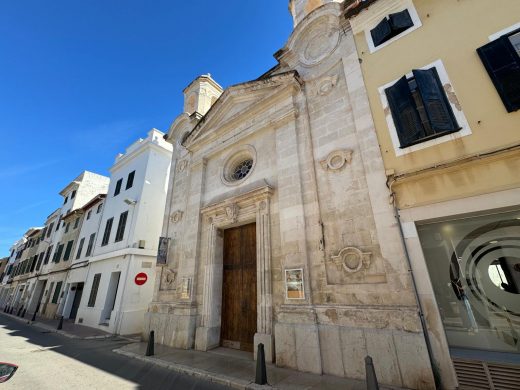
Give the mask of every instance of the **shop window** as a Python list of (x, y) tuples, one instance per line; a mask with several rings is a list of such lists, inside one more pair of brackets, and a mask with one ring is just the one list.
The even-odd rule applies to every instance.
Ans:
[(413, 77), (404, 76), (393, 85), (385, 89), (392, 116), (398, 135), (401, 149), (403, 148), (460, 130), (438, 75), (436, 67), (424, 70), (412, 70)]
[(520, 210), (500, 213), (486, 213), (486, 215), (455, 218), (440, 222), (418, 224), (417, 229), (441, 317), (450, 347), (467, 349), (514, 353), (516, 360), (520, 358), (520, 214)]
[(520, 29), (505, 34), (491, 42), (477, 49), (477, 52), (483, 63), (507, 111), (512, 112), (520, 109)]

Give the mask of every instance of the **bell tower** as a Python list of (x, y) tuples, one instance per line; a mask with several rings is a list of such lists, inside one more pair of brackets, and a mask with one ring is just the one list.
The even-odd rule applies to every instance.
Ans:
[(328, 3), (334, 2), (341, 3), (344, 1), (342, 0), (289, 0), (289, 10), (293, 18), (294, 27), (309, 14), (314, 10), (319, 7)]
[(213, 80), (210, 74), (206, 74), (198, 77), (187, 86), (184, 90), (184, 112), (190, 115), (196, 112), (202, 115), (206, 114), (213, 104), (223, 92), (222, 87), (217, 82)]

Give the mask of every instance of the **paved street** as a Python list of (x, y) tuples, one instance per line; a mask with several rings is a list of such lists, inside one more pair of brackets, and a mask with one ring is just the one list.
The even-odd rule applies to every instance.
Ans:
[(2, 389), (114, 389), (225, 389), (225, 387), (176, 373), (154, 365), (113, 353), (112, 350), (128, 343), (127, 340), (115, 338), (100, 340), (88, 340), (72, 339), (31, 326), (12, 319), (0, 313), (0, 361), (10, 362), (19, 365), (19, 369), (10, 381), (2, 385)]

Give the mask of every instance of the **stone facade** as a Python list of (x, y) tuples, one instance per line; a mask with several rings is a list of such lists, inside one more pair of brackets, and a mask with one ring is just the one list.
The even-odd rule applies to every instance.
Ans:
[[(254, 345), (265, 344), (267, 360), (303, 371), (362, 379), (365, 375), (363, 358), (368, 354), (374, 357), (377, 375), (381, 383), (411, 388), (434, 388), (433, 376), (408, 267), (385, 181), (384, 169), (352, 33), (342, 16), (343, 6), (337, 2), (320, 2), (295, 19), (295, 29), (284, 48), (275, 54), (279, 64), (259, 79), (230, 87), (224, 91), (207, 112), (182, 113), (172, 124), (168, 136), (174, 150), (162, 235), (168, 240), (167, 264), (158, 266), (153, 300), (146, 315), (144, 336), (154, 329), (156, 342), (180, 348), (208, 350), (220, 345), (223, 279), (223, 233), (226, 229), (254, 222), (256, 226), (257, 324)], [(303, 299), (290, 299), (287, 294), (285, 270), (303, 270)], [(230, 171), (239, 161), (250, 161), (250, 172), (244, 177), (237, 177)], [(299, 13), (303, 2), (296, 1), (290, 6)]]

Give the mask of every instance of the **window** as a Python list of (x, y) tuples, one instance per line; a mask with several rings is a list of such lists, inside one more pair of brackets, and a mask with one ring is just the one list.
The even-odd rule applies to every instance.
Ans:
[(81, 253), (84, 245), (85, 238), (83, 238), (85, 237), (81, 238), (77, 252), (76, 259), (79, 259), (81, 257)]
[(92, 210), (89, 210), (87, 214), (86, 219), (89, 220), (91, 216), (92, 212)]
[(75, 219), (77, 220), (75, 220), (73, 229), (77, 229), (79, 225), (79, 220), (81, 219), (77, 218)]
[(410, 15), (409, 11), (407, 9), (403, 10), (403, 11), (391, 14), (383, 19), (377, 26), (370, 31), (371, 37), (375, 47), (376, 47), (414, 26), (414, 24)]
[(59, 230), (61, 221), (58, 219), (57, 226), (56, 227), (56, 231), (58, 231)]
[(87, 257), (91, 255), (93, 247), (93, 245), (95, 237), (95, 233), (92, 233), (89, 238), (89, 244), (88, 242), (87, 250), (85, 256)]
[(411, 1), (404, 10), (387, 15), (381, 10), (375, 11), (372, 17), (363, 22), (364, 26), (359, 27), (363, 29), (370, 53), (373, 53), (414, 31), (422, 26), (422, 24), (418, 14)]
[(477, 49), (477, 52), (483, 63), (503, 103), (506, 108), (507, 112), (513, 112), (520, 109), (520, 28), (514, 31), (503, 35), (497, 39)]
[(63, 204), (66, 204), (68, 200), (68, 196), (66, 197), (65, 198)]
[(97, 209), (96, 214), (99, 214), (100, 213), (102, 209), (103, 203), (99, 204)]
[(520, 300), (519, 260), (520, 256), (520, 210), (501, 212), (483, 212), (479, 214), (451, 216), (440, 220), (417, 223), (417, 231), (425, 261), (445, 329), (449, 348), (472, 348), (482, 356), (488, 351), (509, 353), (518, 361), (519, 356), (518, 337), (520, 326), (519, 321), (507, 321), (519, 317), (512, 313), (518, 313)]
[(76, 195), (76, 190), (73, 190), (70, 197), (72, 200)]
[(61, 256), (64, 248), (64, 244), (60, 244), (55, 252), (53, 260), (53, 262), (57, 263), (61, 260)]
[(70, 223), (66, 223), (65, 226), (65, 233), (68, 233), (70, 227)]
[(117, 229), (115, 240), (115, 242), (118, 242), (122, 240), (124, 235), (128, 213), (128, 211), (124, 211), (120, 216)]
[(45, 265), (48, 264), (50, 257), (50, 255), (52, 251), (53, 246), (51, 246), (53, 245), (49, 246), (46, 252), (44, 262)]
[(73, 240), (69, 241), (68, 242), (65, 251), (64, 255), (63, 260), (66, 261), (70, 259), (71, 251), (72, 253)]
[(59, 295), (61, 291), (62, 282), (58, 282), (56, 285), (56, 288), (55, 288), (52, 300), (52, 303), (56, 304), (58, 301)]
[(111, 218), (107, 220), (103, 237), (101, 246), (104, 246), (108, 244), (111, 232), (111, 230), (113, 222), (113, 218)]
[(31, 273), (34, 272), (36, 266), (37, 260), (37, 256), (34, 256), (31, 260), (30, 267), (30, 271)]
[(54, 222), (52, 222), (49, 226), (49, 228), (47, 232), (47, 238), (49, 238), (53, 230), (54, 224)]
[(88, 307), (94, 307), (99, 286), (101, 275), (100, 273), (94, 275), (94, 277), (90, 294), (88, 302)]
[(221, 179), (224, 184), (228, 186), (234, 186), (243, 183), (252, 173), (255, 167), (256, 161), (256, 150), (250, 145), (244, 145), (235, 150), (232, 150), (230, 154), (226, 159), (223, 165)]
[(41, 267), (45, 253), (46, 252), (41, 252), (39, 255), (38, 262), (36, 267), (36, 271), (38, 271), (42, 268)]
[(122, 185), (122, 180), (124, 179), (119, 179), (116, 183), (116, 187), (114, 193), (114, 197), (118, 195), (120, 193)]
[(135, 171), (131, 171), (133, 172), (130, 172), (127, 179), (126, 188), (125, 188), (126, 190), (132, 187), (133, 185), (135, 173)]
[(424, 70), (413, 70), (411, 79), (404, 76), (391, 86), (385, 89), (386, 95), (399, 140), (400, 148), (403, 148), (451, 133), (460, 130), (448, 100), (445, 94), (436, 67)]

